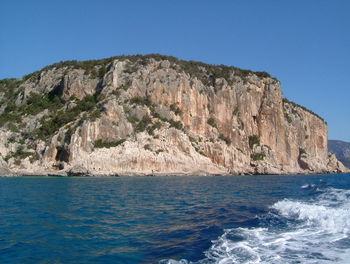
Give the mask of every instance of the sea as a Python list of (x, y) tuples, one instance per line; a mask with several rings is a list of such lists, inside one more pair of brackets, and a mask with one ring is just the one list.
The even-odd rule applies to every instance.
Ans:
[(0, 178), (0, 263), (42, 264), (75, 263), (130, 263), (187, 264), (280, 263), (350, 263), (350, 174), (333, 174), (329, 175), (287, 175), (224, 176), (103, 177), (24, 177)]

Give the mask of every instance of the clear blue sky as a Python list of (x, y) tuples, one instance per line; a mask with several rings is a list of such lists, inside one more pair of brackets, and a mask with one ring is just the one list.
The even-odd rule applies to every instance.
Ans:
[(214, 64), (225, 64), (258, 71), (266, 71), (281, 80), (285, 97), (309, 108), (325, 118), (329, 125), (329, 138), (350, 141), (350, 0), (257, 0), (253, 1), (245, 0), (210, 1), (200, 0), (153, 0), (134, 1), (100, 0), (62, 0), (58, 1), (38, 0), (25, 1), (21, 0), (0, 0), (0, 78), (19, 77), (58, 61), (75, 59), (80, 60), (101, 58), (124, 54), (136, 54), (159, 53)]

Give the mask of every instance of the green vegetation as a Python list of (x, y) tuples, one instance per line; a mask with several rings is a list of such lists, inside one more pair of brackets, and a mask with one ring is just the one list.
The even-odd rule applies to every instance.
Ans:
[(16, 79), (3, 79), (5, 80), (0, 80), (0, 92), (3, 96), (3, 97), (0, 102), (0, 105), (6, 105), (7, 111), (9, 110), (9, 105), (11, 108), (15, 108), (15, 104), (14, 103), (17, 97), (20, 93), (19, 88), (18, 90), (17, 85), (20, 85), (20, 81), (19, 83)]
[(13, 135), (9, 138), (8, 138), (7, 142), (10, 143), (16, 143), (16, 142), (20, 144), (20, 145), (24, 145), (25, 144), (25, 140), (24, 139), (19, 137), (20, 138), (15, 138), (17, 137)]
[[(214, 85), (217, 78), (224, 78), (230, 83), (234, 82), (237, 77), (244, 78), (252, 74), (262, 77), (271, 77), (266, 72), (254, 72), (223, 65), (212, 65), (200, 62), (179, 60), (175, 57), (156, 54), (151, 54), (147, 55), (119, 56), (99, 60), (79, 61), (68, 61), (56, 63), (43, 68), (42, 70), (34, 72), (25, 76), (21, 79), (6, 79), (0, 80), (0, 92), (4, 94), (4, 99), (0, 103), (6, 106), (3, 112), (0, 116), (0, 126), (6, 125), (8, 129), (14, 132), (20, 132), (22, 117), (29, 115), (37, 115), (45, 110), (49, 113), (40, 120), (41, 126), (34, 131), (31, 137), (46, 140), (55, 133), (62, 127), (66, 126), (67, 130), (64, 140), (68, 142), (77, 127), (67, 126), (71, 122), (79, 120), (81, 122), (85, 119), (89, 118), (93, 120), (101, 117), (102, 108), (97, 106), (98, 91), (95, 96), (87, 96), (80, 100), (71, 97), (70, 101), (74, 102), (75, 106), (66, 109), (64, 100), (59, 97), (58, 89), (55, 89), (47, 95), (43, 95), (33, 92), (28, 95), (23, 105), (19, 106), (15, 105), (16, 99), (25, 95), (22, 85), (24, 81), (30, 81), (34, 83), (40, 80), (43, 71), (59, 68), (64, 68), (65, 75), (70, 69), (81, 69), (92, 78), (102, 78), (110, 69), (114, 60), (128, 60), (125, 72), (132, 73), (139, 69), (143, 65), (147, 65), (151, 59), (158, 61), (167, 60), (170, 62), (170, 67), (190, 75), (192, 79), (196, 78), (202, 81), (206, 85)], [(149, 107), (153, 116), (177, 129), (183, 129), (183, 122), (164, 118), (154, 111), (155, 107), (148, 95), (144, 97), (138, 96), (130, 99), (129, 103), (133, 105), (140, 105)], [(139, 120), (133, 116), (128, 116), (128, 120), (133, 124), (136, 132), (146, 131), (153, 136), (155, 130), (161, 128), (162, 124), (161, 122), (152, 123), (152, 119), (148, 115)], [(181, 116), (182, 112), (180, 108), (175, 104), (171, 104), (169, 108), (176, 116)], [(212, 117), (206, 121), (211, 126), (217, 128), (216, 120)], [(130, 80), (118, 88), (126, 90), (131, 86), (132, 82)], [(220, 133), (219, 138), (228, 144), (232, 143), (230, 139)], [(233, 113), (239, 116), (239, 109), (237, 106)], [(119, 97), (121, 89), (112, 93)]]
[(166, 122), (170, 124), (170, 127), (173, 127), (179, 130), (181, 130), (183, 127), (183, 125), (181, 121), (176, 121), (171, 119), (163, 118), (159, 118), (164, 122)]
[(24, 82), (20, 79), (8, 78), (10, 79), (4, 79), (0, 80), (0, 92), (3, 93), (4, 93), (4, 99), (0, 103), (2, 104), (10, 102), (13, 104), (13, 103), (21, 91), (20, 92), (19, 86)]
[(164, 122), (165, 122), (169, 123), (170, 127), (173, 127), (180, 130), (183, 128), (183, 125), (181, 121), (177, 121), (170, 119), (159, 117), (159, 119), (163, 121)]
[[(73, 121), (77, 120), (82, 112), (90, 112), (95, 109), (96, 105), (96, 100), (94, 96), (87, 96), (81, 100), (77, 101), (74, 107), (65, 111), (63, 110), (56, 111), (50, 114), (49, 118), (44, 118), (42, 121), (42, 126), (35, 131), (37, 136), (42, 139), (45, 139), (53, 134), (57, 131), (63, 126)], [(100, 112), (92, 112), (93, 117), (100, 116)]]
[(191, 143), (194, 142), (198, 143), (197, 142), (197, 141), (194, 137), (190, 136), (188, 136), (189, 139)]
[(16, 142), (16, 138), (13, 136), (11, 136), (8, 140), (9, 143), (15, 143)]
[(251, 159), (255, 161), (262, 160), (266, 157), (266, 154), (264, 153), (253, 153), (255, 154), (251, 154)]
[(194, 148), (196, 151), (197, 152), (203, 156), (206, 157), (208, 156), (196, 145), (197, 143), (198, 142), (193, 143), (192, 141), (191, 144)]
[(219, 137), (219, 139), (223, 140), (227, 145), (230, 145), (231, 143), (231, 139), (227, 137), (222, 134), (220, 134)]
[(207, 155), (202, 151), (198, 151), (198, 153), (205, 157), (207, 157)]
[(152, 151), (150, 144), (146, 144), (145, 146), (144, 144), (144, 149), (150, 151)]
[(253, 146), (256, 145), (260, 145), (260, 137), (256, 135), (253, 135), (248, 137), (249, 145), (250, 148), (253, 149)]
[[(161, 122), (158, 121), (154, 123), (152, 122), (152, 118), (148, 115), (143, 116), (141, 120), (140, 120), (135, 116), (127, 114), (127, 119), (133, 126), (136, 133), (144, 132), (146, 130), (150, 135), (154, 135), (154, 131), (157, 129), (160, 129), (162, 125)], [(168, 120), (166, 120), (170, 122), (172, 121)], [(162, 119), (163, 121), (165, 120), (163, 119)]]
[(66, 67), (69, 69), (82, 69), (93, 78), (102, 78), (106, 72), (110, 69), (112, 62), (117, 59), (120, 60), (129, 60), (130, 62), (127, 66), (125, 72), (132, 73), (138, 69), (137, 65), (147, 65), (150, 59), (153, 59), (157, 61), (166, 60), (170, 62), (172, 67), (178, 70), (181, 70), (190, 75), (197, 78), (207, 85), (213, 85), (216, 78), (225, 78), (230, 84), (234, 81), (233, 76), (237, 76), (243, 79), (250, 75), (256, 75), (261, 78), (267, 77), (272, 78), (267, 72), (256, 72), (249, 70), (240, 69), (236, 67), (223, 65), (213, 65), (195, 61), (184, 61), (172, 56), (167, 56), (159, 54), (138, 55), (120, 56), (116, 56), (108, 58), (96, 60), (80, 61), (73, 60), (60, 62), (47, 66), (40, 70), (27, 75), (23, 77), (23, 80), (27, 80), (31, 79), (33, 81), (39, 80), (41, 72), (56, 68), (61, 68)]
[(169, 120), (168, 118), (167, 121), (170, 125), (170, 127), (173, 127), (179, 130), (181, 130), (183, 127), (183, 125), (181, 121)]
[(307, 154), (306, 150), (303, 148), (299, 148), (299, 155)]
[(211, 126), (215, 128), (217, 128), (217, 125), (214, 118), (210, 117), (207, 121), (207, 125), (208, 124)]
[(145, 115), (138, 123), (135, 128), (135, 130), (137, 133), (145, 131), (148, 126), (152, 124), (152, 122), (151, 118), (147, 115)]
[(14, 123), (8, 123), (7, 128), (12, 132), (16, 133), (20, 132), (16, 124)]
[(156, 149), (156, 154), (158, 154), (162, 152), (164, 152), (164, 150), (162, 149), (158, 149), (157, 151)]
[[(35, 153), (24, 151), (24, 147), (23, 146), (19, 146), (15, 152), (10, 152), (4, 159), (7, 163), (9, 159), (14, 158), (15, 158), (17, 162), (16, 164), (18, 165), (20, 164), (20, 160), (24, 159), (33, 155)], [(18, 162), (19, 160), (19, 164), (17, 164)]]
[(23, 79), (24, 81), (28, 80), (35, 81), (39, 80), (41, 72), (49, 70), (55, 68), (61, 68), (66, 67), (70, 69), (80, 69), (84, 70), (86, 74), (88, 74), (93, 78), (102, 78), (104, 75), (109, 69), (110, 64), (113, 60), (113, 58), (109, 58), (107, 59), (97, 60), (79, 61), (73, 60), (60, 62), (47, 66), (40, 70), (24, 76)]
[(8, 79), (1, 79), (0, 82), (0, 91), (5, 92), (7, 89), (9, 93), (10, 92), (18, 87), (22, 82), (20, 79), (10, 78), (6, 78)]
[(0, 126), (4, 125), (5, 123), (9, 121), (13, 124), (8, 126), (13, 131), (18, 130), (14, 127), (13, 123), (17, 123), (21, 121), (23, 116), (28, 115), (35, 115), (47, 109), (51, 111), (55, 111), (63, 106), (63, 105), (58, 97), (49, 98), (48, 96), (42, 96), (38, 94), (32, 92), (29, 96), (26, 101), (22, 106), (18, 107), (12, 103), (8, 103), (8, 104), (4, 111), (0, 116)]
[(208, 85), (215, 85), (215, 80), (218, 78), (222, 78), (226, 80), (231, 85), (234, 81), (233, 76), (238, 76), (244, 80), (250, 75), (254, 74), (262, 78), (267, 77), (272, 78), (268, 73), (264, 72), (254, 72), (250, 70), (245, 70), (230, 66), (222, 65), (212, 65), (201, 62), (193, 61), (188, 61), (178, 60), (174, 61), (169, 60), (174, 64), (177, 65), (180, 69), (189, 74), (193, 77), (195, 77), (202, 81), (203, 84)]
[(290, 116), (290, 114), (289, 116), (286, 112), (284, 115), (286, 120), (289, 122), (287, 123), (292, 123), (293, 120), (292, 119)]
[(150, 98), (148, 97), (143, 97), (137, 96), (132, 98), (128, 101), (132, 104), (148, 106), (151, 106), (152, 104), (152, 102)]
[(103, 78), (108, 69), (107, 65), (101, 64), (103, 65), (94, 66), (90, 65), (89, 67), (86, 67), (85, 71), (86, 73), (91, 75), (92, 78)]
[(117, 141), (112, 141), (106, 142), (108, 141), (103, 141), (100, 139), (99, 139), (95, 141), (94, 142), (93, 144), (95, 148), (108, 148), (115, 147), (120, 145), (126, 141), (126, 139), (121, 139)]
[(151, 110), (152, 116), (161, 120), (161, 121), (169, 123), (170, 127), (173, 127), (180, 130), (183, 128), (183, 125), (181, 121), (177, 121), (170, 119), (168, 119), (164, 117), (162, 117), (157, 113), (153, 110)]
[(308, 109), (303, 106), (300, 105), (294, 102), (287, 100), (289, 99), (283, 98), (283, 103), (288, 103), (295, 107), (298, 107), (308, 112), (317, 117), (321, 120), (326, 124), (328, 123), (321, 117), (319, 115)]
[(62, 110), (60, 110), (52, 115), (49, 119), (43, 119), (41, 123), (42, 123), (41, 127), (35, 130), (35, 133), (40, 139), (45, 140), (57, 131), (63, 126), (70, 122), (75, 120), (77, 118), (76, 114), (72, 111), (68, 111), (66, 112)]
[(181, 115), (182, 113), (181, 109), (176, 106), (175, 104), (171, 104), (170, 106), (170, 110), (174, 112), (176, 116), (177, 115)]
[(96, 106), (97, 102), (95, 97), (91, 95), (88, 95), (82, 99), (78, 101), (77, 100), (76, 106), (72, 109), (74, 113), (75, 112), (79, 112), (89, 111), (93, 110)]
[(111, 94), (115, 95), (117, 98), (120, 96), (120, 91), (118, 90), (113, 90)]
[(160, 129), (162, 125), (161, 122), (158, 121), (153, 124), (147, 127), (147, 131), (150, 135), (154, 135), (154, 131), (157, 129)]
[(95, 109), (95, 110), (91, 112), (90, 117), (93, 121), (94, 120), (97, 119), (101, 117), (101, 111), (99, 109)]
[(20, 122), (22, 117), (20, 113), (17, 111), (15, 111), (15, 108), (11, 106), (7, 106), (4, 111), (0, 116), (0, 126), (2, 126), (6, 123), (10, 121), (15, 123)]
[(134, 126), (140, 121), (136, 116), (130, 115), (128, 113), (127, 118), (127, 120)]
[(35, 115), (45, 110), (45, 109), (49, 109), (50, 111), (54, 111), (62, 107), (63, 105), (59, 97), (55, 96), (51, 98), (48, 96), (43, 96), (39, 94), (31, 92), (29, 96), (26, 101), (26, 103), (19, 107), (18, 110), (21, 113), (25, 115)]

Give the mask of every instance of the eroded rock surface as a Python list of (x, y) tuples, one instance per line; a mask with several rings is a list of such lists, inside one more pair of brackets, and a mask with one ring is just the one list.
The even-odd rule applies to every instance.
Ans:
[(0, 81), (0, 126), (0, 167), (17, 174), (29, 174), (110, 175), (178, 174), (277, 174), (343, 172), (347, 169), (332, 155), (328, 154), (327, 139), (327, 126), (323, 119), (310, 111), (283, 98), (279, 81), (263, 72), (253, 72), (225, 66), (214, 66), (196, 62), (187, 62), (160, 55), (116, 57), (104, 60), (83, 62), (65, 62), (53, 65), (17, 80), (9, 79)]

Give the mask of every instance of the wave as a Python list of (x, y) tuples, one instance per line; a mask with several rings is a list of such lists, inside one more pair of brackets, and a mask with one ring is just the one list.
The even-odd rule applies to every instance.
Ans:
[[(225, 230), (224, 234), (214, 241), (210, 249), (205, 252), (206, 258), (196, 262), (184, 260), (162, 260), (161, 264), (187, 264), (191, 263), (206, 264), (232, 264), (237, 263), (241, 264), (262, 263), (303, 263), (307, 264), (326, 263), (349, 263), (350, 255), (350, 190), (346, 190), (331, 188), (327, 188), (322, 190), (318, 189), (318, 194), (307, 201), (285, 199), (277, 202), (270, 207), (271, 211), (266, 216), (259, 218), (259, 227), (251, 228), (237, 228)], [(306, 185), (301, 188), (315, 187)]]
[(306, 184), (300, 187), (303, 189), (310, 189), (315, 187), (315, 184)]

